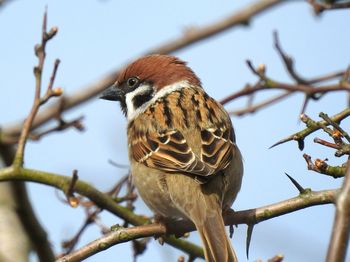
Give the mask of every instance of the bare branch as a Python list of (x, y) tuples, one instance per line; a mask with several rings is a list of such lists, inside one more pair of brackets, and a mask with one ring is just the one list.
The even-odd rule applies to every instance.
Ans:
[[(286, 3), (286, 1), (280, 0), (262, 0), (254, 3), (215, 23), (199, 28), (191, 30), (191, 32), (151, 50), (146, 54), (155, 53), (163, 54), (168, 53), (172, 53), (181, 49), (192, 45), (193, 44), (206, 39), (224, 31), (247, 23), (250, 20), (257, 15), (279, 4)], [(73, 95), (64, 97), (65, 102), (63, 109), (64, 111), (83, 103), (94, 97), (113, 84), (117, 78), (118, 73), (121, 69), (117, 69), (112, 72), (98, 81), (85, 87)], [(31, 129), (39, 128), (38, 127), (52, 119), (56, 114), (59, 103), (55, 103), (41, 112), (36, 116)], [(21, 120), (20, 122), (11, 126), (4, 128), (3, 133), (7, 134), (11, 134), (11, 136), (16, 136), (22, 131), (23, 123)]]
[(346, 170), (346, 166), (331, 166), (326, 163), (326, 160), (316, 159), (313, 164), (311, 156), (307, 155), (308, 154), (303, 154), (303, 156), (307, 164), (307, 168), (318, 173), (330, 176), (334, 178), (339, 178), (344, 177)]
[[(195, 229), (193, 225), (182, 221), (174, 223), (171, 228), (165, 227), (164, 224), (153, 224), (129, 228), (118, 227), (110, 233), (90, 243), (78, 250), (66, 256), (60, 258), (58, 261), (64, 261), (68, 262), (73, 261), (79, 261), (93, 255), (114, 245), (138, 238), (163, 235), (167, 233), (179, 232), (179, 227), (188, 231), (192, 231)], [(259, 208), (243, 211), (233, 212), (225, 216), (225, 220), (226, 224), (250, 223), (251, 226), (265, 220), (301, 209), (310, 206), (321, 204), (331, 203), (334, 199), (337, 191), (331, 190), (327, 191), (313, 192), (309, 190), (298, 197), (283, 201), (282, 202)], [(190, 253), (192, 256), (203, 257), (203, 255)]]
[(254, 113), (259, 110), (273, 104), (278, 102), (291, 95), (291, 92), (286, 92), (279, 95), (266, 100), (262, 102), (258, 103), (254, 105), (250, 105), (246, 108), (241, 109), (232, 111), (229, 112), (230, 115), (242, 116), (249, 113)]
[[(305, 111), (310, 99), (317, 100), (327, 93), (335, 91), (345, 91), (350, 92), (350, 88), (349, 79), (350, 69), (343, 71), (334, 72), (310, 79), (306, 79), (297, 74), (294, 68), (294, 62), (292, 58), (283, 51), (279, 41), (277, 32), (274, 32), (274, 45), (283, 62), (288, 73), (295, 82), (295, 84), (291, 84), (274, 80), (266, 75), (266, 66), (262, 64), (255, 68), (250, 60), (246, 61), (247, 65), (254, 75), (255, 75), (259, 78), (255, 84), (248, 84), (240, 90), (224, 98), (220, 101), (223, 105), (233, 100), (243, 96), (248, 96), (248, 106), (245, 108), (231, 112), (231, 114), (240, 115), (248, 113), (253, 113), (262, 108), (284, 99), (291, 95), (292, 93), (299, 92), (304, 93), (305, 97), (301, 110), (302, 115)], [(287, 91), (286, 93), (257, 104), (253, 106), (252, 103), (253, 95), (264, 90), (283, 90)], [(340, 78), (339, 83), (336, 84), (319, 86), (321, 82), (335, 79)]]
[(93, 212), (89, 213), (80, 229), (78, 231), (72, 239), (62, 242), (62, 247), (66, 250), (64, 254), (65, 255), (69, 254), (73, 251), (79, 240), (81, 236), (88, 226), (92, 224), (95, 220), (97, 215), (102, 211), (100, 208), (98, 208)]
[(336, 211), (335, 218), (333, 226), (332, 235), (330, 240), (329, 245), (327, 256), (327, 262), (336, 261), (345, 261), (347, 248), (349, 239), (350, 225), (350, 163), (348, 160), (346, 175), (339, 193), (336, 199)]
[(350, 92), (350, 88), (347, 82), (343, 81), (338, 84), (334, 84), (321, 86), (317, 86), (302, 84), (293, 84), (282, 82), (277, 81), (272, 79), (268, 77), (257, 69), (255, 69), (250, 60), (247, 60), (247, 64), (253, 73), (259, 77), (259, 80), (253, 85), (248, 84), (242, 89), (224, 98), (220, 101), (223, 105), (231, 101), (240, 97), (249, 95), (264, 90), (283, 90), (287, 91), (291, 93), (295, 92), (299, 92), (303, 93), (309, 98), (317, 99), (321, 96), (328, 92), (341, 91), (345, 91)]
[[(307, 128), (283, 139), (278, 142), (274, 144), (269, 148), (271, 148), (289, 141), (294, 140), (298, 142), (300, 151), (301, 150), (303, 150), (304, 146), (304, 139), (309, 135), (325, 126), (330, 125), (326, 121), (322, 121), (316, 122), (309, 118), (304, 114), (301, 117), (303, 121), (307, 124)], [(346, 108), (346, 109), (337, 114), (332, 117), (331, 116), (332, 121), (339, 123), (345, 118), (349, 116), (350, 114), (350, 108)]]
[[(84, 115), (75, 119), (68, 121), (64, 120), (60, 116), (58, 120), (58, 125), (43, 131), (37, 132), (33, 132), (29, 134), (29, 139), (36, 140), (40, 140), (42, 137), (52, 133), (62, 131), (73, 127), (75, 129), (81, 132), (85, 130), (85, 128), (82, 122), (83, 118), (84, 119)], [(9, 140), (9, 142), (15, 143), (17, 141), (15, 140), (13, 141)]]
[[(47, 30), (47, 11), (45, 11), (43, 19), (42, 28), (42, 35), (41, 44), (35, 46), (35, 53), (38, 58), (38, 65), (34, 69), (34, 73), (36, 81), (35, 89), (35, 93), (33, 105), (31, 111), (23, 124), (23, 128), (19, 139), (18, 146), (13, 164), (16, 167), (22, 167), (23, 163), (24, 152), (27, 139), (33, 124), (33, 122), (41, 104), (46, 101), (52, 96), (48, 96), (45, 101), (41, 101), (40, 97), (42, 81), (42, 74), (46, 55), (45, 50), (47, 42), (55, 36), (58, 30), (57, 27), (52, 27), (48, 33)], [(56, 60), (54, 68), (49, 87), (53, 84), (59, 62), (59, 60)], [(56, 94), (51, 89), (50, 87), (51, 94)]]
[[(40, 99), (40, 106), (47, 102), (51, 97), (58, 96), (62, 95), (63, 92), (61, 88), (57, 88), (53, 89), (53, 85), (56, 77), (56, 75), (60, 61), (59, 59), (56, 59), (54, 63), (54, 67), (51, 75), (49, 84), (46, 92), (43, 98)], [(57, 32), (57, 28), (56, 31), (54, 32)]]
[(339, 2), (339, 3), (336, 1), (323, 1), (311, 0), (307, 0), (313, 8), (316, 15), (320, 14), (321, 13), (326, 10), (330, 10), (341, 9), (350, 8), (350, 2), (348, 1)]
[[(160, 224), (152, 224), (148, 225), (144, 225), (136, 227), (127, 228), (121, 227), (114, 227), (111, 232), (104, 236), (100, 238), (95, 240), (87, 245), (76, 251), (62, 257), (55, 262), (69, 262), (80, 261), (89, 257), (95, 254), (111, 247), (117, 244), (127, 242), (135, 239), (147, 237), (151, 237), (157, 235), (161, 235), (154, 233), (160, 231), (165, 232), (166, 230), (165, 226)], [(191, 255), (204, 258), (204, 255), (202, 249), (196, 246), (192, 251)]]
[(287, 70), (290, 75), (297, 83), (302, 84), (310, 84), (310, 81), (307, 80), (303, 78), (297, 74), (294, 68), (294, 63), (293, 58), (289, 56), (283, 51), (279, 41), (279, 39), (277, 31), (274, 31), (273, 35), (274, 41), (274, 45), (278, 53), (281, 57), (284, 63)]
[(328, 123), (334, 127), (335, 129), (339, 131), (342, 136), (346, 138), (349, 143), (350, 141), (350, 137), (347, 132), (346, 132), (340, 127), (338, 123), (334, 121), (330, 118), (329, 117), (327, 114), (321, 112), (321, 113), (318, 115)]
[[(310, 206), (326, 204), (334, 202), (338, 190), (328, 190), (315, 192), (310, 190), (305, 190), (303, 193), (296, 197), (274, 204), (259, 208), (236, 212), (229, 212), (224, 215), (225, 223), (229, 225), (242, 223), (252, 225), (279, 216), (299, 210)], [(142, 225), (150, 221), (144, 217), (136, 215), (128, 209), (119, 205), (109, 196), (99, 191), (90, 185), (78, 179), (74, 188), (76, 192), (87, 197), (99, 207), (103, 209), (107, 210), (134, 225)], [(0, 181), (9, 181), (19, 180), (30, 181), (45, 184), (66, 191), (70, 184), (71, 178), (37, 170), (33, 170), (24, 168), (16, 169), (10, 167), (8, 168), (0, 169)], [(178, 221), (168, 225), (166, 229), (164, 225), (154, 224), (154, 231), (146, 233), (150, 235), (162, 235), (166, 233), (171, 234), (181, 235), (185, 232), (196, 230), (192, 223), (184, 221)], [(171, 237), (164, 240), (169, 244), (173, 245), (190, 254), (193, 247), (188, 248), (189, 242)]]

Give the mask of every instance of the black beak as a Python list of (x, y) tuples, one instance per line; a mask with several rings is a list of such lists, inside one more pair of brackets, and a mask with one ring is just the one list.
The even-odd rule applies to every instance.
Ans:
[(125, 94), (122, 90), (115, 85), (113, 85), (102, 92), (101, 96), (98, 98), (112, 101), (120, 101), (124, 100)]

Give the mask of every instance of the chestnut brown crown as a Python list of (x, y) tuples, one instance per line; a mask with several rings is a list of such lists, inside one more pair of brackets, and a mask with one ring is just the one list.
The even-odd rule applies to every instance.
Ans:
[(150, 55), (141, 58), (133, 62), (120, 73), (117, 80), (120, 85), (132, 77), (137, 77), (140, 81), (152, 84), (154, 89), (158, 91), (164, 87), (180, 81), (187, 81), (193, 85), (200, 86), (201, 84), (200, 80), (190, 68), (186, 65), (187, 63), (183, 61), (176, 57), (167, 55)]

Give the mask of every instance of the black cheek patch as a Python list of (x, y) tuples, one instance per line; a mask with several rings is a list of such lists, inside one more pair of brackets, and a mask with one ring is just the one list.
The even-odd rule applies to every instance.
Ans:
[(149, 92), (144, 93), (136, 95), (135, 96), (132, 101), (135, 109), (139, 108), (140, 107), (145, 103), (149, 101), (153, 98), (153, 91), (151, 90), (149, 90)]
[(124, 99), (120, 101), (120, 105), (123, 113), (124, 113), (125, 117), (127, 114), (127, 106), (125, 100), (126, 99)]

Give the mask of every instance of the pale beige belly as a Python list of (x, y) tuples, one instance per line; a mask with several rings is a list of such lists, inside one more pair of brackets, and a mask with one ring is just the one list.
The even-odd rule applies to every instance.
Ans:
[(163, 217), (174, 219), (190, 219), (189, 210), (192, 210), (195, 206), (199, 209), (205, 209), (205, 197), (215, 198), (222, 210), (230, 208), (240, 188), (242, 178), (243, 170), (242, 162), (240, 152), (236, 148), (233, 160), (224, 173), (216, 174), (205, 184), (201, 185), (191, 177), (181, 174), (165, 173), (161, 171), (147, 167), (132, 160), (132, 172), (133, 182), (137, 189), (141, 197), (147, 205), (154, 213)]
[[(174, 219), (185, 218), (185, 216), (175, 205), (171, 197), (168, 189), (168, 185), (164, 174), (157, 170), (146, 167), (144, 165), (135, 163), (132, 169), (132, 174), (133, 182), (137, 189), (141, 197), (146, 204), (154, 213), (163, 217), (173, 218)], [(166, 176), (175, 176), (175, 174), (166, 174)]]

